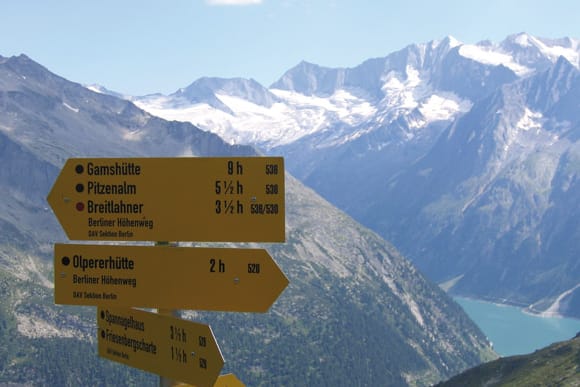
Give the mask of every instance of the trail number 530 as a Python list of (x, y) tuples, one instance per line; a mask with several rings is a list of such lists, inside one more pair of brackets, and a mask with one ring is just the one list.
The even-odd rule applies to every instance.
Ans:
[(266, 164), (265, 169), (266, 175), (277, 175), (278, 173), (278, 165), (276, 164)]

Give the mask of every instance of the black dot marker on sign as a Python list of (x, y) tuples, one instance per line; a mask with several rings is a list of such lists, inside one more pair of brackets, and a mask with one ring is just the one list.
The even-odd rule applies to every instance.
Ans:
[(68, 256), (64, 256), (63, 258), (62, 256), (61, 262), (64, 266), (68, 266), (70, 263), (70, 258)]
[(76, 188), (76, 191), (80, 193), (84, 191), (84, 185), (79, 183), (80, 184), (77, 184), (75, 188)]
[(80, 164), (78, 165), (76, 165), (75, 170), (77, 174), (82, 174), (84, 171), (84, 167)]

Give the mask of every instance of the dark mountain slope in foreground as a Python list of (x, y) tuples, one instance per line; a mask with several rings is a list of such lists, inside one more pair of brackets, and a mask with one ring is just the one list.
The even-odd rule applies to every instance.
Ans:
[(516, 356), (499, 359), (471, 369), (437, 386), (442, 387), (486, 386), (490, 387), (501, 386), (525, 387), (534, 386), (580, 386), (580, 335), (570, 340), (554, 344), (528, 355)]
[[(186, 316), (210, 322), (226, 359), (226, 370), (232, 372), (249, 385), (424, 385), (444, 379), (494, 356), (483, 335), (458, 306), (436, 286), (430, 283), (386, 242), (345, 215), (291, 177), (287, 175), (287, 243), (266, 246), (292, 283), (267, 314), (184, 312)], [(52, 272), (52, 244), (67, 241), (44, 199), (64, 161), (70, 156), (214, 156), (255, 154), (250, 147), (230, 147), (216, 136), (188, 124), (164, 121), (141, 111), (129, 102), (92, 92), (53, 74), (24, 56), (0, 59), (0, 190), (4, 198), (0, 204), (0, 279), (2, 320), (0, 327), (0, 383), (18, 383), (36, 385), (154, 384), (154, 378), (99, 359), (96, 354), (94, 308), (63, 307), (53, 305)]]

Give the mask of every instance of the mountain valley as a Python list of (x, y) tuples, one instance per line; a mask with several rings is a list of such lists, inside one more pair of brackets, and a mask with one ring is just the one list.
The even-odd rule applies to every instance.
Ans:
[[(353, 385), (429, 385), (496, 356), (482, 333), (455, 302), (426, 278), (389, 243), (342, 212), (287, 173), (286, 182), (286, 243), (265, 245), (247, 244), (241, 246), (266, 247), (290, 280), (290, 285), (267, 314), (183, 311), (184, 317), (211, 324), (226, 360), (225, 372), (233, 372), (248, 385)], [(31, 385), (74, 385), (82, 384), (133, 385), (154, 384), (153, 376), (97, 358), (96, 349), (95, 308), (53, 305), (53, 243), (67, 240), (46, 202), (46, 196), (65, 160), (70, 157), (170, 157), (257, 156), (257, 152), (249, 146), (228, 144), (214, 134), (203, 131), (189, 123), (163, 120), (143, 111), (130, 102), (94, 91), (52, 73), (25, 55), (0, 59), (0, 190), (4, 198), (0, 204), (0, 271), (2, 298), (0, 383)], [(266, 100), (267, 95), (254, 98)]]

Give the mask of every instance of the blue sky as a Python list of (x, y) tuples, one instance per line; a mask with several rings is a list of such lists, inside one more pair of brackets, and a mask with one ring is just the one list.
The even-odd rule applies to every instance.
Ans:
[(474, 43), (485, 39), (500, 41), (510, 34), (524, 31), (536, 36), (553, 38), (566, 36), (580, 38), (580, 1), (494, 0), (383, 1), (357, 0), (63, 0), (57, 1), (34, 0), (2, 1), (0, 8), (0, 55), (9, 56), (24, 53), (56, 73), (70, 80), (84, 84), (97, 83), (116, 91), (134, 95), (142, 95), (155, 92), (170, 93), (202, 76), (254, 78), (267, 87), (285, 72), (302, 60), (330, 67), (353, 67), (371, 57), (382, 57), (409, 44), (425, 42), (451, 35), (464, 43)]

